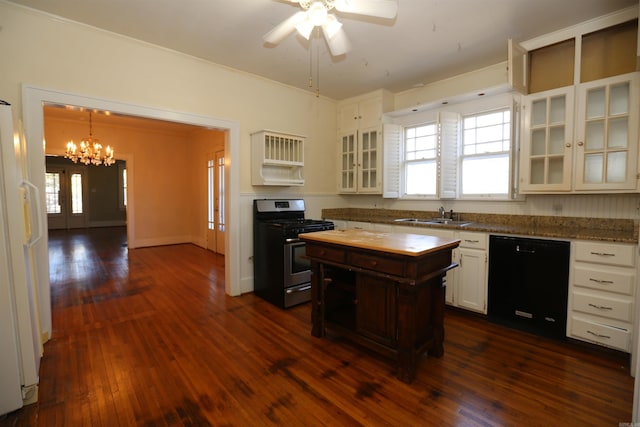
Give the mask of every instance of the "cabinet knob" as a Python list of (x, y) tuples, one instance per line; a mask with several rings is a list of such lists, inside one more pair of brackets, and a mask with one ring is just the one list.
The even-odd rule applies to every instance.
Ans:
[(584, 144), (584, 142), (582, 141), (580, 141), (576, 144), (579, 146), (583, 146)]
[(568, 148), (569, 148), (573, 145), (571, 143), (567, 143), (564, 145)]

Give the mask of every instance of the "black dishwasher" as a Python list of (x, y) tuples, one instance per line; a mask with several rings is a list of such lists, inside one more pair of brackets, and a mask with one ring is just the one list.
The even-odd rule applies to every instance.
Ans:
[(565, 241), (547, 240), (491, 235), (489, 247), (488, 316), (490, 321), (544, 336), (561, 339), (566, 338), (566, 328), (570, 243)]

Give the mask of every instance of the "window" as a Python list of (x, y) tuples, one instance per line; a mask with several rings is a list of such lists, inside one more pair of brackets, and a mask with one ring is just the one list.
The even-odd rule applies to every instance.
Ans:
[(119, 194), (120, 202), (120, 209), (127, 209), (127, 167), (123, 165), (119, 165), (121, 166), (120, 171), (120, 196)]
[(45, 176), (45, 188), (46, 208), (47, 214), (61, 214), (61, 208), (59, 199), (60, 191), (60, 172), (47, 172)]
[(225, 160), (223, 152), (216, 154), (217, 164), (218, 188), (218, 231), (225, 231), (225, 220), (226, 212), (225, 214), (224, 196), (225, 180), (224, 182)]
[(397, 118), (390, 126), (400, 129), (398, 136), (385, 135), (385, 188), (384, 197), (412, 197), (448, 199), (473, 199), (484, 198), (507, 199), (512, 191), (513, 177), (513, 158), (511, 152), (515, 144), (512, 140), (512, 114), (514, 99), (510, 93), (468, 101), (446, 106), (447, 110), (439, 109), (429, 110)]
[(118, 188), (119, 190), (118, 196), (119, 200), (119, 206), (120, 210), (125, 210), (127, 205), (127, 185), (128, 187), (127, 178), (127, 174), (126, 163), (118, 161), (118, 165), (119, 173), (118, 177), (119, 179), (119, 184)]
[(467, 116), (463, 118), (462, 153), (460, 158), (462, 183), (461, 182), (461, 195), (509, 195), (511, 132), (510, 119), (511, 113), (509, 109)]
[(405, 128), (404, 160), (405, 180), (405, 194), (410, 195), (436, 195), (437, 183), (437, 174), (438, 144), (437, 125), (434, 123)]
[(215, 195), (214, 191), (215, 181), (215, 160), (211, 159), (207, 161), (208, 179), (208, 230), (215, 230)]

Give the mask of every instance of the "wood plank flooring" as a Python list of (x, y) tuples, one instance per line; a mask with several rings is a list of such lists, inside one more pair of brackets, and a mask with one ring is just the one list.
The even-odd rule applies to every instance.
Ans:
[(419, 364), (416, 381), (409, 385), (395, 379), (391, 362), (339, 338), (317, 339), (310, 335), (310, 308), (308, 304), (284, 311), (250, 294), (235, 298), (224, 295), (224, 258), (190, 244), (126, 250), (124, 229), (101, 229), (50, 233), (53, 338), (46, 344), (41, 367), (39, 401), (0, 420), (0, 426), (355, 426), (612, 426), (631, 421), (633, 384), (627, 355), (537, 337), (486, 322), (483, 318), (448, 309), (445, 318), (445, 355), (439, 359), (425, 357)]

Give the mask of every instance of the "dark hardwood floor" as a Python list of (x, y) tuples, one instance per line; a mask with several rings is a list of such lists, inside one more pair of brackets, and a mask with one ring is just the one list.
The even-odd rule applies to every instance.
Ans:
[(339, 338), (319, 339), (310, 335), (310, 308), (308, 304), (284, 311), (250, 294), (235, 298), (224, 295), (224, 258), (190, 244), (127, 250), (123, 228), (50, 233), (50, 250), (53, 317), (53, 336), (46, 346), (40, 371), (40, 400), (0, 420), (0, 426), (259, 426), (263, 425), (312, 426), (418, 426), (612, 426), (631, 421), (633, 380), (629, 375), (629, 356), (573, 343), (562, 343), (493, 325), (476, 316), (448, 309), (445, 317), (445, 355), (440, 359), (425, 357), (419, 364), (416, 380), (411, 384), (402, 383), (393, 376), (393, 363)]

